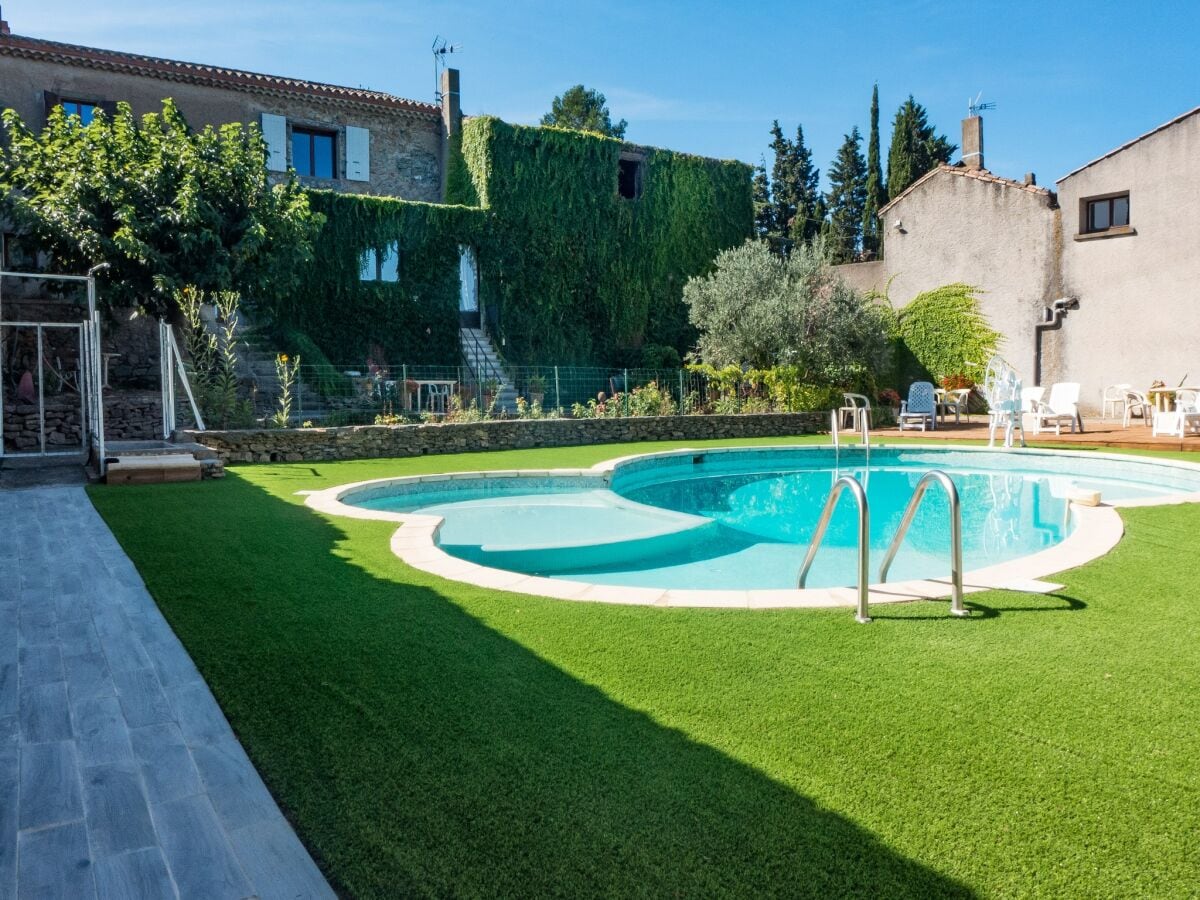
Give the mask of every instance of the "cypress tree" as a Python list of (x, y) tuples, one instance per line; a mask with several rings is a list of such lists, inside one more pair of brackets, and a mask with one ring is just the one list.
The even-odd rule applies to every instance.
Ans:
[(937, 135), (936, 130), (928, 121), (926, 110), (910, 95), (896, 112), (888, 161), (887, 193), (893, 199), (920, 177), (940, 163), (946, 163), (957, 148), (943, 135)]
[(796, 214), (796, 193), (794, 183), (794, 172), (793, 145), (784, 135), (778, 120), (774, 120), (771, 131), (772, 140), (770, 145), (774, 158), (771, 175), (771, 200), (772, 236), (777, 249), (783, 249), (777, 244), (786, 239), (792, 221)]
[(755, 168), (752, 183), (752, 191), (754, 214), (754, 233), (759, 240), (770, 240), (771, 236), (777, 233), (773, 208), (770, 195), (770, 187), (764, 160)]
[(867, 165), (862, 156), (860, 131), (855, 126), (844, 140), (830, 169), (830, 189), (827, 197), (829, 216), (825, 233), (831, 261), (835, 263), (852, 262), (856, 257), (862, 232), (864, 212), (867, 196)]
[(884, 182), (880, 154), (878, 84), (873, 89), (870, 113), (870, 124), (866, 164), (867, 170), (866, 193), (862, 224), (862, 247), (865, 252), (878, 255), (881, 246), (877, 213), (888, 201), (887, 190)]
[(819, 188), (820, 170), (813, 165), (812, 153), (805, 145), (802, 127), (798, 125), (795, 140), (793, 144), (794, 171), (797, 213), (791, 231), (792, 240), (808, 243), (817, 237), (826, 213), (824, 199)]

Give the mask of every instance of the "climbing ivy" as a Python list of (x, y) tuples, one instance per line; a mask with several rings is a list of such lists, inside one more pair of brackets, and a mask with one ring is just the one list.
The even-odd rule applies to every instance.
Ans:
[(962, 283), (953, 283), (920, 294), (899, 311), (896, 324), (897, 348), (897, 385), (903, 387), (915, 380), (931, 377), (936, 381), (949, 376), (962, 375), (973, 381), (981, 381), (987, 361), (996, 351), (1003, 336), (991, 327), (980, 308), (978, 288)]
[[(440, 205), (312, 191), (311, 207), (326, 218), (300, 289), (273, 301), (268, 315), (285, 346), (297, 345), (297, 334), (313, 341), (334, 364), (359, 364), (378, 346), (391, 362), (452, 364), (458, 360), (459, 244), (475, 246), (480, 269), (480, 293), (486, 325), (495, 337), (503, 337), (509, 363), (640, 365), (646, 348), (656, 360), (690, 350), (695, 337), (680, 295), (687, 278), (709, 271), (718, 251), (741, 243), (750, 233), (753, 215), (749, 166), (652, 149), (644, 150), (640, 197), (629, 201), (618, 196), (618, 171), (623, 142), (602, 136), (549, 127), (510, 126), (490, 117), (469, 119), (450, 147), (447, 194), (456, 205)], [(393, 240), (401, 245), (399, 282), (359, 281), (360, 256), (364, 250), (385, 248)]]
[(470, 176), (469, 187), (457, 178), (450, 185), (452, 200), (480, 204), (487, 214), (487, 227), (478, 237), (482, 300), (487, 321), (505, 337), (506, 355), (513, 363), (610, 364), (639, 361), (642, 345), (660, 345), (686, 352), (695, 340), (681, 296), (687, 278), (708, 271), (718, 251), (741, 243), (750, 234), (753, 216), (749, 167), (739, 162), (720, 161), (649, 148), (643, 150), (640, 197), (624, 200), (618, 193), (619, 162), (624, 144), (616, 139), (558, 128), (512, 126), (492, 117), (476, 117), (464, 123), (460, 155)]
[[(476, 243), (483, 224), (482, 211), (461, 207), (314, 191), (309, 194), (312, 208), (325, 216), (326, 222), (314, 244), (313, 262), (304, 273), (300, 288), (270, 302), (267, 316), (281, 344), (300, 352), (302, 343), (310, 339), (335, 365), (361, 367), (369, 356), (396, 363), (445, 364), (458, 361), (459, 245)], [(397, 241), (400, 253), (398, 281), (360, 281), (360, 262), (363, 251), (380, 251)]]

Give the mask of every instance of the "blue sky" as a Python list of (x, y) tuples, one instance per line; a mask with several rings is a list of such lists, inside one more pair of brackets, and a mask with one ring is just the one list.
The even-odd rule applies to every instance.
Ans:
[(823, 173), (851, 125), (866, 131), (871, 84), (879, 81), (885, 153), (891, 115), (909, 92), (926, 105), (935, 124), (956, 143), (968, 100), (980, 91), (999, 108), (984, 115), (987, 168), (1012, 178), (1032, 169), (1042, 184), (1200, 103), (1200, 3), (1159, 0), (1155, 2), (983, 2), (931, 0), (846, 3), (825, 2), (698, 3), (609, 0), (605, 2), (408, 2), (404, 0), (143, 2), (137, 0), (7, 0), (2, 8), (15, 33), (384, 90), (427, 101), (434, 90), (430, 44), (438, 33), (463, 46), (453, 60), (461, 70), (465, 112), (494, 114), (515, 122), (536, 122), (554, 95), (579, 81), (606, 94), (615, 118), (628, 118), (631, 141), (756, 163), (765, 152), (771, 120), (778, 117), (789, 133), (801, 123)]

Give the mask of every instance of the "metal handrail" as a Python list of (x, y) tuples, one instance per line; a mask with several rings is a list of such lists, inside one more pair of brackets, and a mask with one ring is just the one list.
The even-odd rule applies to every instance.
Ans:
[(469, 336), (470, 342), (463, 354), (477, 381), (495, 380), (501, 384), (504, 380), (504, 373), (497, 367), (491, 363), (488, 355), (472, 329), (468, 328), (460, 328), (460, 334), (465, 334)]
[[(835, 451), (835, 466), (840, 467), (840, 439), (839, 435), (842, 409), (833, 409), (831, 413), (831, 430), (833, 447)], [(868, 469), (870, 465), (870, 444), (868, 416), (863, 415), (859, 417), (861, 424), (861, 445), (865, 451), (865, 463)]]
[(823, 509), (798, 576), (798, 587), (804, 589), (807, 576), (826, 531), (830, 519), (842, 491), (849, 490), (854, 498), (858, 509), (858, 565), (856, 622), (867, 623), (871, 621), (868, 611), (869, 573), (869, 511), (866, 493), (858, 480), (849, 476), (840, 476), (834, 484)]
[(967, 616), (971, 612), (963, 606), (961, 511), (959, 495), (956, 487), (945, 471), (931, 470), (924, 474), (915, 488), (896, 533), (880, 567), (880, 581), (885, 582), (890, 567), (900, 547), (922, 499), (930, 485), (936, 482), (945, 490), (950, 504), (951, 570), (952, 588), (951, 613), (956, 616)]

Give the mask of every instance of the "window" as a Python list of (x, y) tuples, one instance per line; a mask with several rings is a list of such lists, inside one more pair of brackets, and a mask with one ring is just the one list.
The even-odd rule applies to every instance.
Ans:
[(298, 175), (327, 179), (332, 179), (336, 177), (335, 133), (293, 127), (292, 138), (292, 166)]
[(644, 157), (641, 153), (623, 152), (619, 160), (618, 179), (618, 193), (621, 198), (634, 200), (639, 199), (642, 193), (642, 178)]
[(381, 248), (364, 250), (360, 257), (360, 281), (372, 281), (395, 282), (399, 280), (401, 265), (401, 253), (398, 242), (393, 241)]
[(1106, 232), (1116, 228), (1125, 229), (1130, 225), (1129, 193), (1125, 193), (1106, 197), (1085, 200), (1085, 214), (1082, 232), (1092, 234)]
[(36, 254), (25, 245), (19, 236), (12, 233), (1, 233), (0, 238), (0, 267), (7, 271), (34, 272), (38, 268)]
[(80, 101), (67, 100), (63, 100), (61, 104), (65, 114), (69, 116), (78, 116), (82, 125), (86, 126), (92, 122), (95, 113), (98, 108), (98, 104)]

